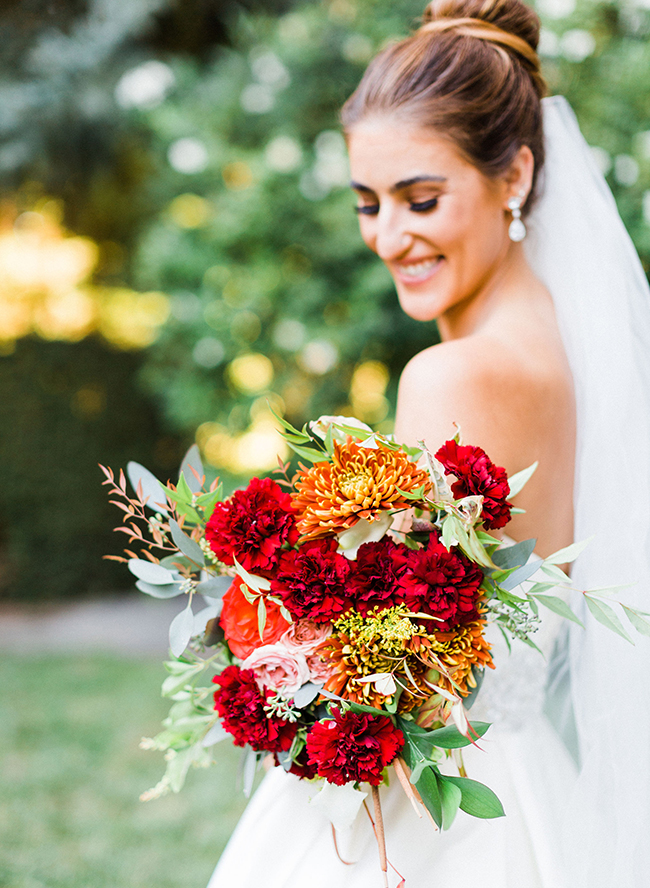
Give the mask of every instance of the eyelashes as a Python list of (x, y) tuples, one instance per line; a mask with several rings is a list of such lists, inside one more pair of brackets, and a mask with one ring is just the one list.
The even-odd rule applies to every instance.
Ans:
[(426, 212), (436, 207), (438, 203), (438, 198), (437, 197), (418, 203), (411, 203), (409, 207), (411, 211), (416, 212)]
[[(410, 203), (408, 208), (413, 212), (424, 213), (435, 208), (438, 204), (438, 196), (425, 201)], [(373, 216), (378, 214), (379, 210), (379, 204), (369, 204), (354, 207), (355, 212), (360, 215), (366, 215)]]

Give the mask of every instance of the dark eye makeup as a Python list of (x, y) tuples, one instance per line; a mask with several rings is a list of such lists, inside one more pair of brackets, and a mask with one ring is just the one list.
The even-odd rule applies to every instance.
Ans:
[[(409, 204), (409, 209), (413, 212), (423, 213), (435, 208), (438, 203), (438, 197), (435, 197), (428, 200), (420, 202), (413, 202)], [(363, 205), (359, 205), (354, 208), (356, 213), (362, 215), (376, 215), (379, 210), (379, 204), (367, 204)]]

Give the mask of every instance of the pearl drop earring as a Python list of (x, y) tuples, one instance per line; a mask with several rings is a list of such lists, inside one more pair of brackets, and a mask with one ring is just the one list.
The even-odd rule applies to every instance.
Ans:
[(514, 242), (521, 242), (526, 236), (526, 228), (521, 218), (521, 206), (523, 202), (523, 194), (513, 197), (509, 200), (507, 205), (513, 216), (512, 220), (509, 226), (508, 232), (510, 239)]

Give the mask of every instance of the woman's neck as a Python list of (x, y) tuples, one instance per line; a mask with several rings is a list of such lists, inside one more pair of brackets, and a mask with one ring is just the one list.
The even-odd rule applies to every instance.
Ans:
[(532, 288), (539, 284), (526, 260), (521, 244), (510, 244), (506, 253), (476, 291), (461, 302), (453, 306), (437, 319), (441, 338), (445, 341), (475, 335), (499, 324), (499, 319), (503, 311), (507, 311), (516, 303), (528, 298)]

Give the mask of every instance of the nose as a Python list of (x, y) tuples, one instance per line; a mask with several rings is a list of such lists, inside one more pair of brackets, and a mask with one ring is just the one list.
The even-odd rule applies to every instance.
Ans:
[(386, 262), (397, 259), (407, 252), (413, 241), (413, 235), (405, 224), (405, 220), (399, 212), (391, 212), (389, 208), (385, 212), (382, 206), (376, 218), (376, 232), (374, 250), (381, 259)]

